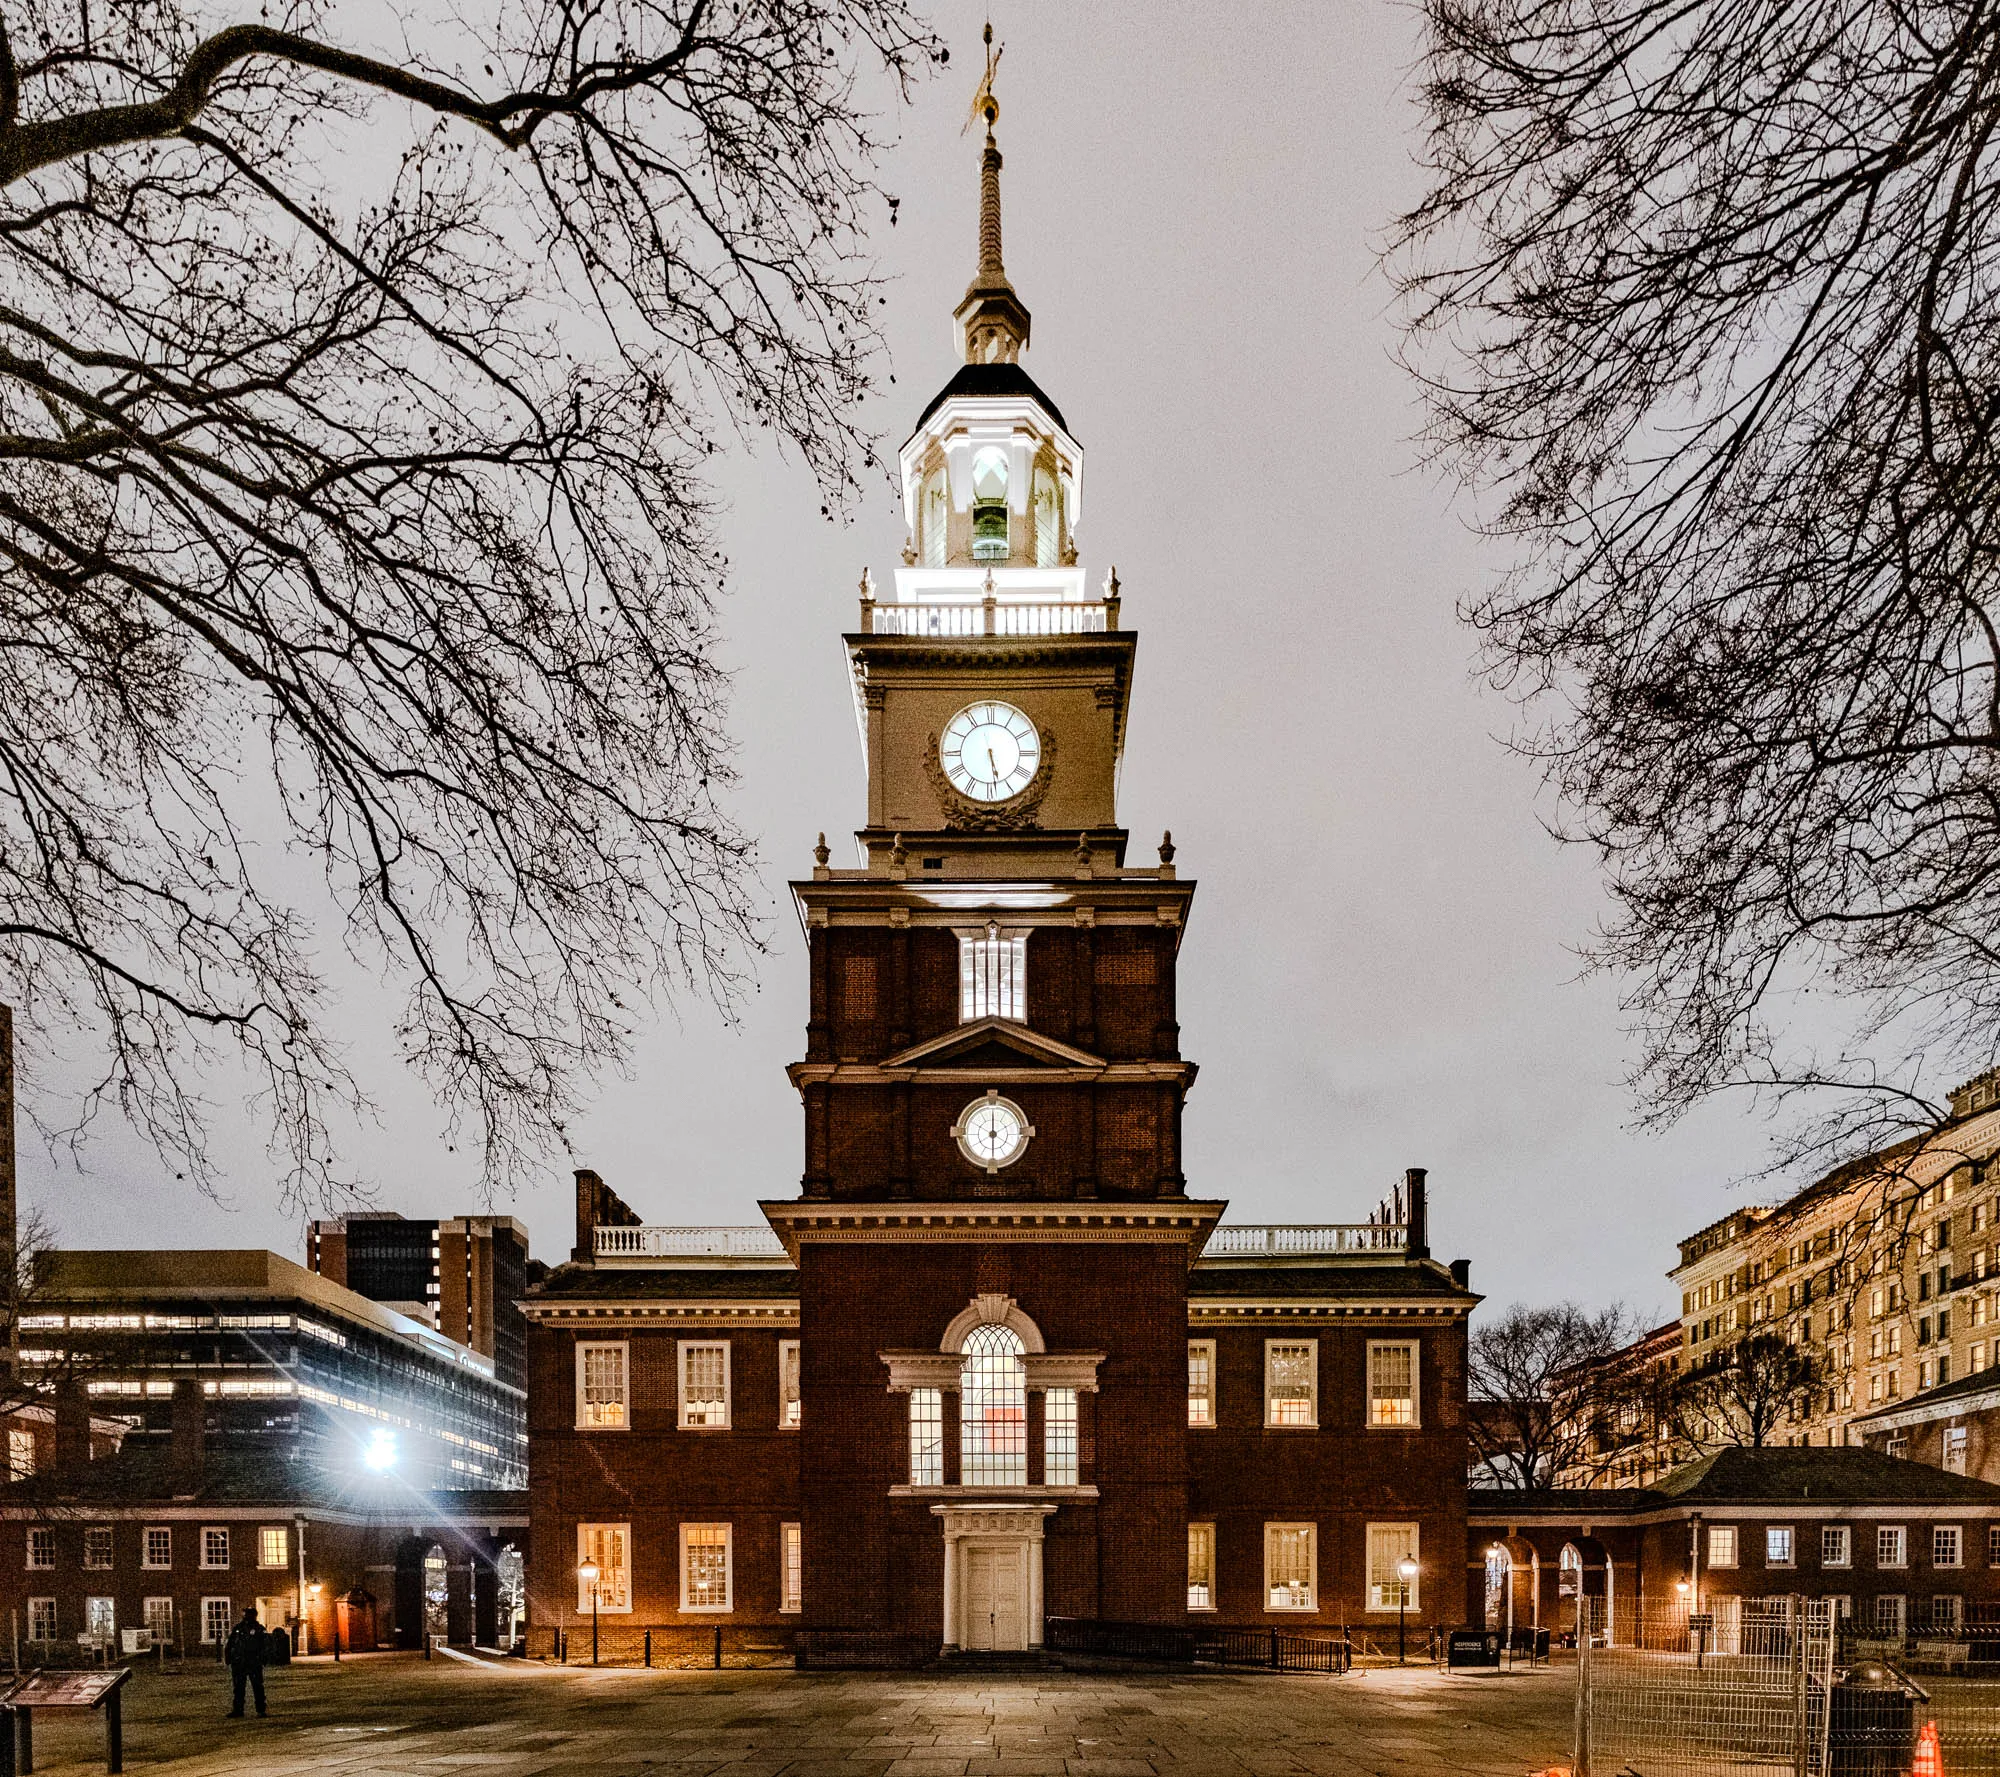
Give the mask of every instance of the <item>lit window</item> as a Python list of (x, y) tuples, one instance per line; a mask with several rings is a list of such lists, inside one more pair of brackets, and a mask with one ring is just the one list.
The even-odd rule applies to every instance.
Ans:
[(801, 1524), (794, 1522), (781, 1524), (780, 1611), (797, 1612), (802, 1609), (802, 1551)]
[(576, 1348), (577, 1429), (626, 1429), (629, 1423), (628, 1350), (626, 1343), (579, 1343)]
[(731, 1590), (731, 1525), (715, 1523), (684, 1523), (681, 1527), (681, 1609), (685, 1611), (726, 1612), (732, 1609)]
[(729, 1343), (681, 1341), (679, 1345), (680, 1398), (680, 1426), (685, 1429), (724, 1429), (729, 1425)]
[(258, 1567), (282, 1569), (289, 1565), (289, 1529), (284, 1526), (260, 1526), (258, 1534)]
[(1191, 1523), (1188, 1527), (1188, 1609), (1207, 1611), (1215, 1609), (1215, 1526), (1211, 1523)]
[(1879, 1526), (1877, 1534), (1877, 1566), (1885, 1568), (1901, 1568), (1907, 1565), (1906, 1529), (1901, 1526)]
[(85, 1599), (84, 1621), (86, 1637), (102, 1645), (113, 1643), (116, 1638), (116, 1607), (114, 1598), (106, 1596), (90, 1596)]
[(1737, 1531), (1734, 1525), (1710, 1525), (1708, 1531), (1708, 1565), (1713, 1568), (1734, 1568), (1737, 1564)]
[(1791, 1526), (1769, 1526), (1766, 1531), (1766, 1566), (1787, 1567), (1794, 1565), (1794, 1534)]
[(1266, 1426), (1314, 1428), (1317, 1422), (1316, 1397), (1317, 1341), (1266, 1341)]
[(150, 1526), (143, 1531), (142, 1554), (142, 1566), (149, 1569), (169, 1569), (172, 1564), (172, 1532), (170, 1527)]
[(1216, 1345), (1214, 1340), (1189, 1340), (1188, 1345), (1188, 1424), (1193, 1427), (1213, 1427), (1216, 1423), (1216, 1390), (1215, 1385)]
[(1009, 554), (1008, 468), (1007, 453), (995, 445), (978, 451), (972, 463), (972, 553), (974, 561), (1005, 561)]
[(1932, 1565), (1937, 1568), (1959, 1568), (1962, 1564), (1962, 1532), (1958, 1525), (1938, 1525), (1933, 1527)]
[(27, 1531), (26, 1548), (26, 1567), (31, 1570), (46, 1570), (55, 1568), (56, 1558), (54, 1531), (52, 1527), (32, 1527)]
[(1028, 933), (1023, 930), (1008, 930), (991, 921), (986, 927), (959, 931), (961, 1002), (961, 1022), (992, 1016), (1025, 1023), (1026, 1015), (1026, 984), (1025, 955)]
[(1419, 1345), (1416, 1341), (1398, 1342), (1369, 1341), (1367, 1352), (1369, 1396), (1369, 1423), (1371, 1427), (1415, 1427), (1417, 1423)]
[(153, 1595), (142, 1600), (142, 1624), (156, 1646), (171, 1646), (174, 1641), (174, 1600), (169, 1596)]
[(110, 1569), (113, 1564), (113, 1534), (110, 1526), (91, 1526), (85, 1528), (83, 1543), (83, 1565), (85, 1569), (94, 1570)]
[(233, 1624), (233, 1602), (227, 1596), (206, 1596), (201, 1599), (201, 1639), (204, 1644), (226, 1643)]
[(8, 1433), (8, 1470), (10, 1479), (19, 1480), (31, 1477), (35, 1471), (35, 1439), (32, 1430), (10, 1429)]
[(916, 1486), (939, 1486), (943, 1484), (943, 1424), (941, 1391), (933, 1388), (916, 1388), (909, 1393), (910, 1458), (910, 1484)]
[(592, 1609), (591, 1584), (581, 1571), (587, 1562), (596, 1569), (596, 1608), (600, 1614), (625, 1614), (631, 1611), (631, 1552), (629, 1523), (580, 1523), (577, 1527), (577, 1612), (587, 1615)]
[(57, 1638), (56, 1600), (52, 1597), (35, 1597), (28, 1600), (27, 1635), (30, 1642), (52, 1643)]
[(1265, 1525), (1265, 1577), (1267, 1609), (1309, 1611), (1316, 1608), (1316, 1524), (1272, 1523)]
[(1367, 1606), (1370, 1611), (1415, 1610), (1418, 1606), (1418, 1574), (1405, 1577), (1402, 1571), (1405, 1561), (1416, 1562), (1419, 1552), (1419, 1526), (1414, 1523), (1368, 1524), (1367, 1529)]
[(225, 1527), (205, 1527), (201, 1533), (201, 1567), (210, 1569), (227, 1568), (230, 1564), (230, 1531)]
[(779, 1341), (780, 1426), (787, 1429), (797, 1429), (801, 1423), (800, 1369), (800, 1342), (796, 1340)]
[(1830, 1526), (1822, 1527), (1821, 1563), (1826, 1567), (1846, 1568), (1851, 1564), (1850, 1529), (1846, 1526)]
[(1045, 1484), (1052, 1486), (1073, 1486), (1078, 1484), (1078, 1393), (1072, 1388), (1050, 1388), (1044, 1394), (1044, 1460)]
[(1942, 1466), (1948, 1472), (1962, 1474), (1966, 1473), (1967, 1453), (1967, 1430), (1964, 1426), (1948, 1427), (1943, 1434), (1942, 1455)]
[(1021, 1486), (1027, 1482), (1026, 1393), (1021, 1341), (1011, 1329), (996, 1323), (982, 1323), (966, 1337), (961, 1378), (961, 1481), (968, 1486)]

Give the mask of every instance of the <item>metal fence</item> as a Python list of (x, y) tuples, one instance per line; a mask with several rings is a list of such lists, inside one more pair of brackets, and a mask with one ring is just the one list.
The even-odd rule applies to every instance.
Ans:
[(1294, 1672), (1345, 1673), (1351, 1664), (1353, 1649), (1343, 1637), (1294, 1634), (1260, 1628), (1194, 1627), (1136, 1624), (1051, 1616), (1045, 1624), (1045, 1646), (1050, 1652), (1132, 1659), (1164, 1664), (1205, 1664)]

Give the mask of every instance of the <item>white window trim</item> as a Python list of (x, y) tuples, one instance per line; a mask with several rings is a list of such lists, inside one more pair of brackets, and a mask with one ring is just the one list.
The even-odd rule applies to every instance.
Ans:
[[(98, 1524), (85, 1526), (81, 1570), (85, 1572), (109, 1572), (115, 1569), (115, 1529), (109, 1525)], [(105, 1537), (110, 1549), (110, 1558), (99, 1562), (91, 1558), (91, 1547), (93, 1535), (101, 1532)]]
[[(257, 1567), (264, 1571), (287, 1571), (291, 1566), (291, 1527), (286, 1525), (258, 1525), (257, 1530)], [(274, 1562), (266, 1561), (264, 1543), (266, 1535), (274, 1531), (284, 1538), (284, 1554), (282, 1559)]]
[[(1909, 1565), (1909, 1541), (1906, 1526), (1879, 1525), (1877, 1529), (1876, 1565), (1879, 1570), (1906, 1571)], [(1885, 1559), (1881, 1552), (1881, 1538), (1884, 1531), (1894, 1531), (1898, 1533), (1901, 1545), (1900, 1554), (1896, 1559)]]
[[(1851, 1568), (1853, 1540), (1851, 1527), (1843, 1525), (1822, 1525), (1821, 1530), (1821, 1564), (1823, 1568), (1845, 1570)], [(1829, 1558), (1826, 1552), (1826, 1539), (1829, 1532), (1838, 1530), (1842, 1535), (1842, 1552), (1838, 1557)]]
[[(172, 1527), (164, 1525), (147, 1525), (142, 1527), (140, 1541), (141, 1571), (171, 1571), (173, 1546)], [(156, 1534), (164, 1534), (167, 1539), (167, 1558), (164, 1562), (152, 1560), (150, 1553), (150, 1539)]]
[[(1217, 1577), (1218, 1551), (1217, 1527), (1213, 1521), (1190, 1521), (1189, 1531), (1202, 1530), (1207, 1532), (1209, 1578), (1208, 1582), (1209, 1602), (1204, 1605), (1188, 1604), (1186, 1608), (1193, 1613), (1214, 1614), (1219, 1608), (1218, 1599), (1219, 1589)], [(1266, 1599), (1269, 1594), (1267, 1576)], [(1268, 1540), (1266, 1559), (1268, 1567)], [(1193, 1585), (1190, 1578), (1189, 1589)]]
[[(1363, 1604), (1365, 1613), (1384, 1617), (1398, 1615), (1402, 1611), (1416, 1612), (1420, 1609), (1422, 1583), (1421, 1528), (1417, 1521), (1374, 1521), (1364, 1525), (1363, 1550)], [(1368, 1556), (1377, 1530), (1400, 1530), (1406, 1532), (1407, 1552), (1419, 1562), (1419, 1572), (1408, 1581), (1410, 1595), (1406, 1606), (1376, 1605), (1371, 1602), (1372, 1588), (1368, 1572)]]
[[(40, 1595), (28, 1597), (25, 1624), (31, 1644), (36, 1642), (53, 1643), (60, 1635), (58, 1600), (52, 1596)], [(45, 1638), (33, 1636), (33, 1628), (38, 1606), (45, 1606), (51, 1622), (50, 1635)]]
[[(229, 1526), (202, 1526), (199, 1532), (199, 1569), (206, 1571), (226, 1571), (230, 1568), (233, 1549), (230, 1539)], [(219, 1562), (211, 1561), (209, 1557), (209, 1537), (219, 1533), (224, 1540), (225, 1559)]]
[[(633, 1569), (635, 1557), (630, 1523), (611, 1521), (578, 1522), (576, 1527), (577, 1567), (581, 1565), (588, 1552), (587, 1533), (594, 1531), (612, 1531), (620, 1534), (625, 1552), (626, 1569), (625, 1600), (622, 1604), (605, 1602), (601, 1588), (596, 1611), (599, 1616), (627, 1616), (633, 1613), (634, 1576)], [(592, 1609), (588, 1588), (578, 1574), (577, 1579), (578, 1615), (588, 1617)]]
[(1208, 1363), (1208, 1419), (1196, 1422), (1190, 1415), (1188, 1422), (1189, 1429), (1199, 1431), (1216, 1430), (1219, 1422), (1219, 1394), (1217, 1370), (1217, 1342), (1214, 1338), (1202, 1339), (1191, 1339), (1187, 1341), (1190, 1356), (1199, 1348), (1206, 1351)]
[[(1965, 1538), (1962, 1526), (1954, 1525), (1935, 1524), (1931, 1527), (1932, 1565), (1935, 1570), (1961, 1571), (1965, 1565)], [(1954, 1532), (1956, 1537), (1956, 1559), (1949, 1561), (1940, 1561), (1937, 1557), (1938, 1532), (1947, 1530)]]
[[(1719, 1524), (1711, 1523), (1708, 1527), (1708, 1533), (1704, 1552), (1706, 1565), (1711, 1568), (1726, 1569), (1735, 1569), (1739, 1566), (1741, 1555), (1740, 1527), (1733, 1524)], [(1722, 1532), (1728, 1540), (1729, 1553), (1726, 1559), (1716, 1552), (1716, 1537), (1718, 1532)]]
[[(798, 1521), (786, 1521), (780, 1525), (779, 1554), (779, 1610), (781, 1614), (798, 1614), (802, 1609), (803, 1576), (802, 1567), (802, 1527)], [(800, 1553), (800, 1593), (795, 1596), (789, 1591), (792, 1550), (796, 1545)]]
[[(1319, 1406), (1318, 1371), (1319, 1339), (1312, 1338), (1267, 1338), (1264, 1343), (1264, 1424), (1266, 1429), (1288, 1432), (1314, 1431), (1319, 1429)], [(1304, 1421), (1280, 1422), (1273, 1418), (1275, 1402), (1272, 1392), (1272, 1351), (1277, 1346), (1307, 1346), (1311, 1354), (1311, 1375), (1310, 1418)]]
[[(167, 1632), (164, 1638), (170, 1646), (175, 1638), (175, 1601), (171, 1595), (147, 1595), (142, 1598), (138, 1625), (153, 1631), (158, 1617), (164, 1616), (167, 1624)], [(153, 1610), (156, 1605), (166, 1606), (163, 1612)]]
[[(1263, 1609), (1266, 1614), (1295, 1615), (1318, 1612), (1317, 1558), (1318, 1554), (1317, 1521), (1266, 1521), (1263, 1526)], [(1303, 1531), (1307, 1533), (1309, 1556), (1309, 1600), (1301, 1605), (1271, 1603), (1273, 1533)]]
[[(24, 1534), (24, 1570), (30, 1572), (52, 1572), (57, 1564), (53, 1526), (29, 1526)], [(50, 1558), (47, 1562), (37, 1562), (35, 1558), (37, 1536), (46, 1537)]]
[[(1799, 1552), (1796, 1526), (1788, 1524), (1767, 1524), (1765, 1528), (1765, 1568), (1795, 1569), (1799, 1566), (1798, 1556)], [(1771, 1536), (1776, 1530), (1787, 1533), (1791, 1552), (1789, 1558), (1777, 1559), (1771, 1555)]]
[[(778, 1343), (778, 1429), (795, 1433), (801, 1429), (803, 1416), (802, 1405), (802, 1374), (801, 1341), (797, 1339), (781, 1339)], [(785, 1381), (788, 1356), (793, 1364), (797, 1366), (800, 1385), (800, 1409), (799, 1420), (795, 1422), (788, 1421), (786, 1416)]]
[[(1372, 1431), (1407, 1432), (1422, 1429), (1423, 1419), (1421, 1397), (1421, 1340), (1413, 1339), (1368, 1340), (1366, 1346), (1364, 1421), (1366, 1428)], [(1407, 1349), (1410, 1354), (1412, 1419), (1407, 1424), (1379, 1423), (1375, 1420), (1375, 1398), (1373, 1385), (1375, 1352), (1388, 1349)], [(1315, 1401), (1317, 1405), (1317, 1388), (1315, 1380)]]
[[(205, 1595), (200, 1598), (198, 1606), (201, 1644), (211, 1646), (225, 1640), (235, 1617), (235, 1609), (232, 1597), (216, 1595)], [(223, 1614), (225, 1624), (223, 1634), (219, 1636), (211, 1633), (209, 1605), (220, 1601), (226, 1608)]]
[[(733, 1426), (732, 1341), (726, 1339), (682, 1339), (676, 1341), (677, 1424), (680, 1430), (698, 1433), (729, 1431)], [(717, 1425), (688, 1423), (689, 1405), (686, 1384), (687, 1355), (690, 1349), (707, 1349), (720, 1348), (723, 1354), (722, 1389), (722, 1422)]]
[[(613, 1340), (578, 1340), (575, 1347), (575, 1429), (590, 1432), (623, 1432), (630, 1429), (632, 1418), (632, 1376), (629, 1341)], [(623, 1398), (620, 1424), (591, 1424), (587, 1419), (585, 1393), (586, 1352), (614, 1348), (621, 1352), (621, 1371), (623, 1382)]]
[(688, 1555), (690, 1522), (681, 1522), (678, 1532), (678, 1575), (679, 1609), (684, 1614), (720, 1615), (733, 1613), (733, 1558), (734, 1548), (733, 1523), (701, 1520), (703, 1526), (717, 1525), (724, 1530), (724, 1554), (725, 1602), (719, 1605), (696, 1605), (688, 1603)]

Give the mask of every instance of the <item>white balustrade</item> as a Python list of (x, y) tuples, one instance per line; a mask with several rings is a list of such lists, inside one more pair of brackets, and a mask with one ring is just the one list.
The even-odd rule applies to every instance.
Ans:
[(652, 1259), (700, 1258), (774, 1259), (784, 1257), (784, 1247), (774, 1232), (766, 1225), (690, 1227), (654, 1225), (598, 1226), (594, 1230), (594, 1253), (597, 1258)]
[(1115, 626), (1115, 615), (1105, 602), (1057, 602), (1013, 603), (998, 601), (900, 603), (864, 600), (861, 613), (864, 634), (951, 637), (982, 636), (1018, 636), (1104, 633)]
[(1399, 1253), (1407, 1250), (1407, 1228), (1402, 1224), (1356, 1224), (1220, 1225), (1212, 1232), (1204, 1248), (1203, 1257), (1310, 1256), (1373, 1253)]

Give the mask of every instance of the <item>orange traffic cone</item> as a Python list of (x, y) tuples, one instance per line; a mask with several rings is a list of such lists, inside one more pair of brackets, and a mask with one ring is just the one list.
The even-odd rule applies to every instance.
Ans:
[(1925, 1722), (1919, 1736), (1910, 1777), (1945, 1777), (1937, 1730), (1934, 1722)]

